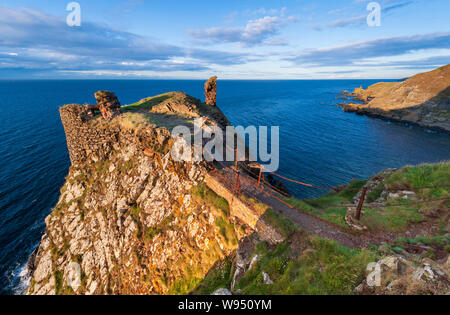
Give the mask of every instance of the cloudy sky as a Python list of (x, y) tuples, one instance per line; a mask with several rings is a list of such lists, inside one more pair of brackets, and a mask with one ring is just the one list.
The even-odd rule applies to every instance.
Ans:
[(59, 0), (0, 0), (0, 79), (111, 78), (159, 78), (204, 79), (215, 73), (222, 79), (322, 79), (345, 78), (400, 78), (450, 63), (450, 0), (378, 0), (381, 10), (381, 26), (371, 27), (367, 24), (368, 0), (229, 0), (225, 1), (135, 0), (78, 0), (81, 10), (81, 26), (68, 27), (66, 20), (69, 13), (66, 8), (71, 1)]

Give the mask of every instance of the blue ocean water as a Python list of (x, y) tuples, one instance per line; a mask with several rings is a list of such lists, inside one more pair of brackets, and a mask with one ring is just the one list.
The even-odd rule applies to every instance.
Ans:
[[(438, 133), (416, 127), (345, 113), (339, 108), (330, 104), (340, 102), (335, 98), (340, 91), (373, 84), (374, 80), (314, 80), (308, 81), (219, 81), (218, 104), (234, 125), (249, 125), (280, 126), (280, 174), (318, 185), (337, 185), (346, 183), (353, 178), (366, 178), (384, 169), (425, 162), (435, 162), (450, 159), (450, 138), (448, 134)], [(0, 294), (22, 293), (26, 280), (24, 266), (29, 255), (37, 245), (45, 229), (44, 219), (55, 205), (70, 164), (63, 131), (58, 112), (60, 106), (70, 103), (94, 103), (94, 91), (105, 89), (114, 91), (123, 105), (145, 97), (169, 91), (179, 90), (203, 99), (203, 81), (159, 80), (85, 80), (81, 81), (0, 81), (0, 159)], [(286, 184), (292, 193), (299, 198), (318, 196), (326, 191)]]

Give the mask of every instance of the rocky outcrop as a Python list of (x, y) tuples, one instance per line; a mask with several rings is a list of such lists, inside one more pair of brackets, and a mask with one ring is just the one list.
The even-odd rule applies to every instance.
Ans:
[(31, 270), (32, 278), (27, 294), (148, 294), (188, 293), (180, 290), (188, 277), (203, 278), (215, 263), (229, 256), (238, 248), (240, 240), (258, 232), (262, 239), (274, 243), (282, 241), (283, 237), (274, 229), (259, 218), (251, 208), (237, 200), (228, 206), (226, 199), (232, 200), (227, 191), (218, 191), (226, 197), (221, 198), (207, 187), (211, 165), (203, 161), (180, 162), (173, 159), (171, 153), (174, 141), (168, 128), (173, 122), (189, 122), (193, 114), (220, 125), (229, 122), (218, 107), (199, 106), (199, 101), (181, 92), (173, 92), (171, 97), (150, 98), (139, 106), (128, 108), (123, 112), (104, 117), (96, 114), (91, 106), (65, 105), (60, 110), (72, 164), (56, 206), (46, 220), (46, 230), (37, 249), (30, 259), (28, 266)]
[(214, 106), (216, 105), (217, 84), (217, 78), (216, 76), (212, 76), (205, 84), (205, 102), (207, 105)]
[(450, 260), (438, 263), (427, 258), (422, 259), (420, 262), (413, 261), (401, 256), (397, 255), (395, 256), (388, 256), (383, 258), (377, 262), (368, 265), (366, 274), (367, 278), (355, 289), (355, 293), (359, 294), (406, 295), (445, 295), (450, 294), (450, 282), (449, 275)]
[(95, 97), (97, 101), (97, 105), (99, 106), (99, 109), (104, 119), (110, 120), (111, 119), (117, 115), (120, 114), (120, 103), (117, 98), (115, 94), (108, 91), (99, 91), (95, 93)]
[(199, 118), (200, 116), (197, 111), (200, 101), (197, 99), (188, 95), (183, 92), (174, 92), (169, 94), (168, 93), (168, 98), (160, 103), (152, 107), (151, 111), (155, 113), (168, 114), (175, 114), (182, 115), (188, 117), (195, 118)]
[(373, 117), (377, 117), (419, 125), (427, 128), (450, 132), (450, 65), (445, 66), (432, 71), (416, 75), (402, 82), (383, 82), (372, 85), (366, 89), (360, 88), (354, 90), (351, 94), (347, 93), (346, 95), (362, 103), (351, 102), (340, 104), (346, 112), (355, 112), (359, 114)]

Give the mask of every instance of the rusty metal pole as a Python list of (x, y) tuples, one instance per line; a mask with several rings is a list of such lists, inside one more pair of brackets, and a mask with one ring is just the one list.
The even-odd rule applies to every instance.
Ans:
[(258, 187), (260, 187), (262, 172), (262, 165), (260, 168), (260, 171), (258, 179)]
[(362, 207), (364, 203), (365, 197), (367, 191), (367, 187), (363, 187), (362, 190), (361, 196), (357, 209), (355, 218), (359, 221), (360, 220)]
[(238, 168), (238, 159), (237, 155), (238, 151), (239, 150), (235, 149), (235, 162), (236, 172)]

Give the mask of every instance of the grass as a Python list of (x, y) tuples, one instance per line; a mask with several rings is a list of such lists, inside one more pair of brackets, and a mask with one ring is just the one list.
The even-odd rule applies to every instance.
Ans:
[(402, 203), (402, 206), (395, 206), (379, 208), (368, 208), (370, 207), (362, 208), (364, 212), (361, 219), (361, 223), (367, 226), (371, 231), (375, 230), (395, 232), (401, 232), (407, 230), (410, 223), (419, 223), (425, 221), (426, 219), (420, 212), (420, 205), (412, 204), (413, 202), (409, 200), (397, 199), (390, 202), (392, 203)]
[(155, 127), (156, 123), (153, 120), (151, 115), (150, 114), (129, 112), (124, 112), (117, 120), (120, 126), (125, 129), (130, 130), (145, 128), (154, 125)]
[[(420, 199), (429, 200), (439, 198), (450, 197), (450, 190), (448, 186), (450, 183), (450, 162), (443, 162), (435, 164), (424, 164), (417, 166), (409, 166), (402, 169), (388, 177), (384, 182), (392, 188), (410, 190), (415, 191)], [(423, 189), (424, 186), (434, 186), (438, 188), (427, 188)], [(437, 186), (443, 186), (445, 187), (437, 187)]]
[(431, 237), (421, 236), (422, 237), (410, 238), (401, 238), (397, 239), (397, 243), (398, 242), (415, 245), (420, 244), (421, 244), (434, 247), (446, 247), (444, 246), (450, 245), (450, 237), (448, 236), (435, 236)]
[(241, 199), (246, 202), (252, 205), (253, 208), (264, 221), (265, 222), (275, 228), (279, 233), (285, 237), (287, 237), (296, 230), (299, 229), (291, 220), (275, 211), (267, 205), (245, 195), (241, 195)]
[(120, 128), (121, 127), (128, 130), (133, 130), (149, 128), (156, 127), (163, 127), (171, 131), (174, 127), (181, 125), (189, 128), (193, 128), (193, 120), (189, 118), (173, 115), (155, 113), (133, 112), (124, 112), (114, 120), (119, 124)]
[(347, 201), (348, 200), (332, 193), (331, 193), (317, 199), (304, 200), (304, 201), (293, 198), (285, 198), (285, 201), (294, 206), (297, 210), (305, 212), (316, 216), (328, 221), (339, 225), (346, 226), (344, 218), (347, 210), (347, 208), (338, 205)]
[[(400, 198), (390, 198), (387, 203), (388, 207), (372, 208), (364, 207), (364, 214), (361, 221), (372, 230), (380, 230), (396, 232), (401, 232), (406, 230), (411, 223), (417, 223), (425, 221), (436, 221), (432, 217), (437, 217), (439, 222), (442, 218), (442, 213), (448, 212), (450, 204), (450, 200), (437, 201), (426, 203), (416, 203), (411, 200), (407, 200)], [(435, 164), (424, 164), (417, 166), (407, 166), (387, 177), (384, 182), (387, 187), (398, 190), (407, 190), (415, 192), (416, 196), (419, 200), (431, 201), (437, 199), (450, 197), (450, 190), (448, 186), (450, 183), (450, 162), (443, 162)], [(424, 187), (437, 187), (435, 188), (422, 188)]]
[[(353, 250), (340, 245), (332, 241), (311, 236), (307, 238), (307, 249), (299, 255), (290, 247), (288, 242), (281, 243), (273, 249), (269, 249), (265, 243), (260, 243), (255, 251), (260, 257), (254, 266), (239, 282), (236, 289), (241, 289), (243, 294), (289, 294), (352, 294), (354, 287), (362, 281), (367, 263), (375, 260), (375, 254), (366, 250)], [(262, 271), (266, 272), (274, 283), (270, 286), (263, 282)]]
[(172, 97), (175, 92), (170, 92), (139, 100), (141, 101), (128, 105), (122, 106), (121, 108), (122, 112), (136, 111), (136, 110), (140, 109), (151, 110), (152, 107), (159, 104)]
[[(419, 200), (431, 200), (450, 197), (450, 190), (448, 186), (450, 182), (450, 161), (434, 164), (424, 164), (417, 166), (408, 166), (388, 176), (383, 183), (367, 193), (366, 202), (371, 203), (378, 199), (385, 187), (395, 190), (407, 190), (414, 191)], [(385, 207), (364, 207), (361, 222), (372, 231), (404, 232), (410, 224), (431, 220), (431, 217), (440, 217), (443, 212), (448, 211), (450, 200), (436, 201), (428, 203), (417, 204), (412, 200), (406, 200), (402, 198), (391, 198), (387, 202)], [(292, 198), (284, 199), (299, 210), (316, 216), (342, 226), (347, 226), (344, 219), (348, 208), (342, 205), (351, 203), (358, 190), (363, 187), (366, 181), (354, 180), (339, 193), (331, 192), (319, 198), (314, 199), (300, 200)], [(421, 188), (425, 186), (436, 186), (436, 188)], [(443, 224), (439, 220), (438, 224)]]
[(220, 233), (224, 238), (227, 243), (233, 245), (237, 245), (238, 242), (236, 236), (235, 237), (234, 225), (226, 220), (224, 217), (220, 216), (215, 219), (215, 225), (219, 228), (220, 232)]
[(55, 285), (55, 294), (58, 295), (60, 294), (63, 288), (63, 284), (64, 280), (63, 281), (63, 276), (62, 272), (58, 271), (54, 271)]
[(224, 215), (228, 217), (230, 213), (230, 209), (227, 201), (223, 198), (218, 195), (213, 191), (209, 188), (207, 186), (205, 183), (201, 183), (193, 188), (193, 195), (198, 198), (199, 198), (206, 203), (213, 206), (218, 209), (221, 210)]
[(210, 247), (207, 249), (200, 252), (192, 252), (193, 256), (191, 258), (192, 263), (188, 264), (184, 262), (181, 262), (183, 271), (181, 277), (177, 277), (175, 281), (170, 286), (168, 293), (170, 295), (185, 295), (189, 293), (198, 294), (205, 294), (213, 292), (217, 288), (226, 286), (228, 287), (232, 279), (232, 259), (225, 256), (217, 243), (215, 245)]
[[(190, 262), (189, 264), (184, 261), (180, 261), (182, 271), (181, 276), (178, 277), (169, 285), (168, 294), (207, 294), (212, 292), (219, 287), (227, 287), (231, 281), (231, 271), (232, 259), (227, 257), (229, 253), (236, 249), (238, 241), (233, 224), (229, 221), (230, 211), (227, 200), (217, 195), (203, 183), (192, 188), (193, 203), (199, 205), (207, 205), (213, 212), (215, 219), (214, 225), (219, 229), (210, 229), (209, 239), (217, 241), (210, 242), (208, 247), (201, 250), (196, 249), (187, 253)], [(190, 251), (189, 247), (184, 250)]]
[(290, 220), (289, 219), (270, 208), (267, 208), (263, 215), (262, 214), (262, 219), (273, 227), (285, 237), (287, 237), (293, 233), (294, 231), (298, 229), (296, 225)]
[(174, 215), (170, 215), (166, 217), (160, 222), (160, 223), (154, 226), (147, 228), (145, 228), (145, 235), (146, 239), (150, 240), (157, 235), (168, 229), (169, 226), (174, 219)]
[(233, 277), (233, 264), (232, 257), (226, 257), (225, 259), (216, 263), (210, 270), (205, 277), (205, 278), (200, 281), (195, 289), (191, 291), (191, 294), (198, 295), (206, 295), (210, 294), (220, 288), (229, 288), (231, 285)]
[(385, 188), (383, 184), (380, 184), (372, 190), (367, 193), (367, 197), (366, 201), (370, 203), (374, 202), (375, 201), (380, 197), (382, 192), (383, 192), (384, 188)]

